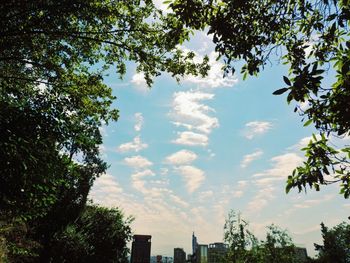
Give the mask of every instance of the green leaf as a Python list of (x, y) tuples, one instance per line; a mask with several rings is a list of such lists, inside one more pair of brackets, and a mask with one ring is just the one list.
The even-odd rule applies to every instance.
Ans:
[(311, 124), (313, 120), (311, 119), (309, 119), (309, 120), (305, 122), (303, 126), (305, 127), (310, 125)]
[(289, 86), (291, 86), (291, 83), (289, 79), (285, 76), (283, 76), (284, 82)]
[(289, 89), (287, 88), (282, 88), (280, 89), (279, 89), (273, 92), (272, 94), (275, 95), (280, 95), (287, 91)]

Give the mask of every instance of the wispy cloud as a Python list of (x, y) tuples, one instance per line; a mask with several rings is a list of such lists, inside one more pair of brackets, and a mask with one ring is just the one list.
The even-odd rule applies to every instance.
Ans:
[(139, 155), (136, 156), (128, 157), (124, 159), (124, 163), (129, 166), (135, 169), (140, 169), (148, 167), (153, 165), (153, 163), (151, 162), (146, 158)]
[(244, 156), (242, 162), (241, 161), (241, 166), (242, 168), (246, 168), (249, 164), (260, 157), (263, 153), (263, 151), (259, 150), (255, 151), (254, 153), (248, 154)]
[(260, 211), (265, 207), (268, 205), (269, 201), (275, 198), (274, 192), (276, 188), (270, 185), (258, 190), (258, 191), (256, 195), (253, 198), (248, 204), (247, 208), (248, 212), (253, 213), (255, 213)]
[(292, 172), (294, 168), (301, 164), (303, 160), (303, 158), (298, 155), (294, 153), (287, 153), (282, 155), (276, 156), (271, 159), (272, 165), (273, 163), (272, 168), (266, 170), (260, 173), (257, 173), (252, 176), (257, 178), (260, 177), (268, 178), (285, 179)]
[(252, 181), (258, 188), (256, 195), (253, 198), (248, 204), (248, 212), (253, 213), (258, 212), (268, 205), (270, 201), (276, 197), (275, 193), (276, 187), (276, 183), (281, 181), (286, 180), (287, 176), (292, 172), (294, 168), (302, 162), (303, 158), (298, 155), (294, 153), (287, 153), (271, 158), (272, 167), (261, 172), (253, 175), (254, 180)]
[(176, 165), (183, 165), (192, 163), (193, 161), (197, 159), (197, 154), (194, 153), (194, 152), (187, 150), (181, 150), (177, 152), (167, 157), (166, 156), (165, 162), (169, 164)]
[(186, 208), (190, 206), (189, 203), (188, 203), (178, 196), (174, 194), (171, 194), (170, 197), (172, 200), (174, 202), (179, 205), (183, 207), (187, 207)]
[(131, 175), (132, 182), (132, 186), (137, 190), (142, 193), (147, 194), (149, 191), (149, 189), (145, 187), (146, 182), (145, 182), (144, 178), (147, 177), (151, 176), (155, 176), (154, 172), (152, 170), (148, 169), (141, 171), (135, 173)]
[(273, 127), (272, 123), (271, 122), (263, 121), (252, 121), (254, 122), (249, 122), (245, 124), (246, 130), (245, 128), (244, 135), (247, 139), (252, 139), (258, 135), (261, 135), (265, 133)]
[(197, 133), (188, 131), (184, 131), (186, 132), (178, 132), (178, 137), (177, 139), (172, 141), (173, 143), (178, 144), (192, 146), (204, 146), (208, 145), (208, 140), (209, 140), (207, 135)]
[(334, 194), (328, 194), (320, 198), (316, 199), (311, 199), (300, 202), (293, 205), (294, 208), (309, 208), (318, 205), (322, 204), (331, 200), (335, 198), (336, 195)]
[(91, 196), (96, 197), (100, 195), (104, 195), (109, 196), (113, 195), (113, 196), (121, 194), (123, 191), (122, 187), (120, 186), (112, 175), (108, 174), (103, 174), (103, 175), (96, 179), (95, 183), (94, 181), (94, 186), (90, 194)]
[(193, 192), (200, 187), (205, 178), (204, 172), (200, 169), (196, 167), (187, 165), (185, 166), (181, 166), (174, 168), (176, 172), (177, 172), (182, 176), (187, 188), (188, 192), (191, 193)]
[(133, 140), (132, 142), (128, 142), (120, 145), (117, 149), (118, 151), (122, 153), (134, 151), (132, 152), (138, 152), (148, 147), (148, 144), (142, 142), (140, 136), (136, 136)]

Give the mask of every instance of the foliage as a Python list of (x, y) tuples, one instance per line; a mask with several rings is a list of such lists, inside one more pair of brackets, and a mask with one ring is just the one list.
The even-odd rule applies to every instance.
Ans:
[(234, 211), (230, 211), (224, 225), (224, 240), (229, 246), (227, 257), (227, 262), (239, 263), (240, 262), (254, 262), (254, 254), (250, 252), (255, 250), (256, 246), (258, 245), (258, 241), (254, 235), (248, 230), (248, 222), (241, 218), (240, 214), (236, 214)]
[(119, 209), (111, 209), (100, 207), (93, 205), (89, 205), (84, 210), (80, 217), (73, 223), (69, 225), (63, 232), (55, 235), (54, 242), (52, 247), (51, 262), (117, 262), (124, 263), (128, 262), (128, 251), (127, 244), (131, 239), (131, 230), (130, 225), (132, 218), (125, 218)]
[(286, 230), (283, 230), (273, 224), (267, 227), (266, 240), (258, 240), (248, 228), (249, 224), (245, 220), (241, 218), (240, 214), (237, 215), (234, 211), (230, 211), (224, 227), (224, 241), (229, 245), (227, 256), (224, 262), (231, 263), (241, 263), (245, 262), (264, 263), (278, 263), (282, 262), (289, 263), (299, 263), (304, 261), (296, 256), (295, 246), (291, 238), (288, 234)]
[[(330, 140), (331, 136), (345, 137), (350, 135), (350, 54), (349, 27), (350, 9), (348, 0), (335, 1), (323, 0), (290, 0), (286, 1), (278, 0), (254, 0), (250, 1), (234, 0), (175, 0), (169, 1), (172, 11), (169, 16), (178, 18), (178, 28), (202, 29), (208, 28), (207, 34), (211, 34), (217, 55), (224, 57), (225, 65), (224, 71), (226, 75), (235, 71), (234, 65), (235, 61), (244, 61), (241, 71), (244, 79), (249, 75), (256, 75), (275, 57), (289, 66), (289, 76), (282, 76), (286, 86), (275, 91), (276, 96), (287, 92), (287, 103), (296, 102), (295, 111), (302, 115), (306, 126), (313, 123), (323, 139), (313, 139), (305, 149), (308, 158), (302, 166), (296, 168), (287, 181), (287, 191), (296, 186), (300, 191), (308, 186), (319, 190), (320, 185), (339, 183), (343, 196), (348, 199), (350, 192), (350, 146), (338, 145), (338, 149), (332, 149)], [(323, 80), (328, 71), (335, 72), (335, 80), (331, 86), (327, 86)], [(299, 106), (302, 104), (306, 105), (306, 109)]]
[(37, 242), (29, 237), (28, 236), (28, 225), (21, 220), (12, 220), (12, 221), (0, 224), (0, 249), (1, 253), (0, 262), (32, 262), (38, 258), (38, 253), (41, 248), (41, 244)]
[[(5, 225), (11, 225), (13, 221), (20, 222), (27, 229), (21, 235), (29, 240), (41, 243), (40, 260), (44, 262), (49, 258), (54, 236), (63, 231), (77, 219), (84, 208), (89, 190), (96, 178), (105, 172), (107, 165), (100, 157), (99, 146), (102, 142), (100, 127), (118, 119), (118, 110), (111, 106), (116, 97), (112, 94), (112, 89), (102, 82), (107, 69), (113, 67), (121, 78), (126, 72), (126, 62), (133, 61), (137, 66), (137, 71), (142, 71), (148, 84), (152, 85), (152, 79), (165, 71), (177, 78), (186, 74), (205, 75), (208, 69), (206, 57), (201, 64), (193, 62), (194, 53), (185, 53), (176, 46), (188, 37), (188, 30), (176, 30), (174, 19), (165, 18), (150, 0), (68, 0), (56, 1), (46, 0), (40, 1), (30, 0), (24, 1), (11, 0), (0, 2), (0, 108), (0, 221)], [(13, 252), (21, 246), (21, 241), (15, 239)]]
[(323, 240), (323, 245), (315, 244), (315, 249), (320, 253), (315, 261), (315, 262), (324, 263), (350, 263), (350, 225), (344, 222), (343, 222), (330, 229), (321, 222), (321, 229)]
[(263, 241), (260, 250), (260, 254), (264, 256), (262, 256), (263, 262), (269, 263), (290, 262), (299, 262), (296, 256), (295, 247), (293, 243), (291, 238), (286, 231), (281, 229), (273, 224), (267, 227), (268, 231), (266, 237), (266, 241)]

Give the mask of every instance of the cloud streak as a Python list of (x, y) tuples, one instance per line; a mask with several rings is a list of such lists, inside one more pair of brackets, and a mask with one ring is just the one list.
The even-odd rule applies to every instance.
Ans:
[(181, 150), (167, 157), (166, 156), (165, 162), (172, 165), (183, 165), (192, 163), (193, 161), (197, 159), (198, 155), (193, 152), (188, 150)]
[(193, 146), (207, 146), (208, 144), (209, 139), (207, 135), (205, 135), (193, 132), (187, 131), (183, 132), (178, 132), (178, 138), (172, 141), (173, 143), (182, 145)]
[(263, 151), (259, 150), (255, 151), (255, 152), (244, 156), (242, 162), (241, 161), (241, 166), (242, 168), (246, 168), (249, 164), (260, 157), (263, 153)]
[(245, 124), (246, 129), (245, 130), (244, 135), (247, 139), (251, 140), (252, 139), (258, 135), (261, 135), (265, 133), (273, 127), (272, 123), (271, 122), (263, 121), (253, 121)]
[(192, 193), (200, 187), (205, 178), (204, 172), (200, 169), (196, 167), (187, 165), (183, 166), (181, 166), (174, 168), (176, 172), (177, 172), (182, 176), (186, 186), (187, 192)]
[(124, 162), (126, 165), (135, 169), (141, 169), (146, 168), (153, 165), (153, 163), (151, 162), (146, 158), (139, 155), (136, 156), (128, 157), (124, 159)]
[(120, 145), (117, 149), (117, 151), (121, 153), (132, 152), (138, 152), (148, 147), (148, 144), (142, 142), (140, 136), (136, 136), (133, 140), (132, 142), (128, 142)]

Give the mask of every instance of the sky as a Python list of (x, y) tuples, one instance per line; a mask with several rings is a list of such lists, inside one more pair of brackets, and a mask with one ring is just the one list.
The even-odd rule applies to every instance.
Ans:
[[(328, 226), (333, 226), (347, 220), (350, 209), (350, 203), (340, 195), (338, 185), (322, 187), (320, 193), (313, 190), (300, 193), (295, 189), (285, 194), (285, 179), (304, 158), (300, 149), (307, 144), (314, 130), (310, 127), (304, 127), (300, 116), (293, 111), (295, 104), (287, 105), (285, 95), (275, 96), (271, 93), (284, 86), (282, 76), (288, 74), (287, 68), (276, 59), (261, 72), (258, 77), (251, 77), (243, 81), (240, 74), (223, 79), (221, 68), (223, 63), (215, 60), (216, 56), (210, 38), (204, 33), (197, 33), (190, 42), (181, 47), (185, 50), (192, 50), (200, 57), (207, 53), (211, 60), (211, 70), (206, 78), (187, 76), (178, 83), (167, 74), (158, 77), (151, 89), (147, 88), (141, 72), (137, 73), (133, 64), (129, 63), (127, 75), (121, 80), (112, 72), (104, 81), (110, 85), (117, 99), (113, 106), (120, 110), (119, 120), (101, 128), (104, 142), (101, 148), (103, 158), (110, 166), (105, 174), (96, 180), (90, 194), (93, 201), (104, 206), (121, 208), (126, 216), (135, 217), (132, 227), (134, 234), (152, 234), (152, 255), (173, 256), (174, 247), (183, 247), (187, 254), (191, 252), (191, 235), (194, 230), (200, 244), (206, 244), (223, 241), (223, 228), (228, 212), (233, 209), (249, 222), (249, 227), (257, 237), (264, 238), (267, 226), (273, 223), (288, 231), (297, 245), (306, 247), (310, 255), (314, 255), (313, 243), (321, 242), (320, 222), (324, 222)], [(334, 142), (339, 144), (350, 143), (350, 139), (346, 138), (341, 142)], [(331, 84), (332, 72), (326, 77)]]

